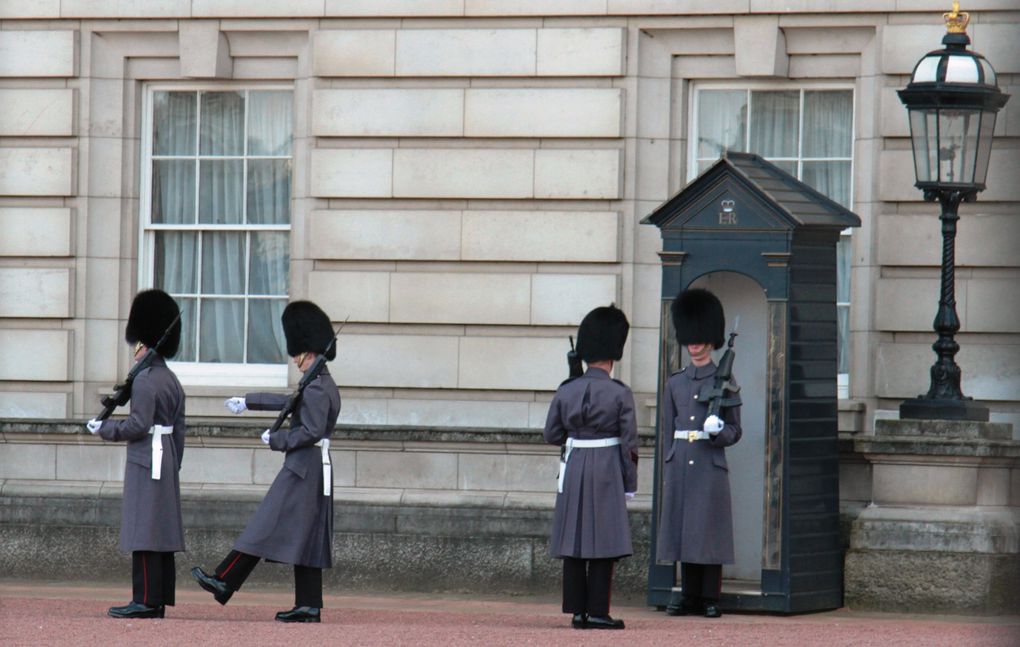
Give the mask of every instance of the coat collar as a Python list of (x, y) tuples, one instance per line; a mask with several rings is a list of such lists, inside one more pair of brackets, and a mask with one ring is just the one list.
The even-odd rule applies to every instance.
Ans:
[(714, 375), (718, 367), (712, 362), (701, 366), (696, 366), (692, 364), (687, 365), (683, 370), (693, 379), (703, 379)]
[(604, 370), (600, 368), (589, 367), (583, 376), (596, 379), (611, 379), (609, 374)]

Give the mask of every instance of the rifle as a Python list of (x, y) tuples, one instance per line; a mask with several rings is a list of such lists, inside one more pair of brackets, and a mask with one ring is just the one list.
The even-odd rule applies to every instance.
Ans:
[(277, 418), (269, 429), (270, 433), (278, 431), (288, 416), (295, 411), (305, 388), (319, 376), (328, 361), (326, 357), (335, 344), (337, 337), (349, 318), (349, 316), (340, 326), (323, 352), (318, 354), (312, 365), (304, 374), (299, 382), (297, 389), (289, 395), (286, 404), (281, 410)]
[(584, 372), (583, 370), (582, 361), (575, 350), (573, 337), (569, 335), (570, 345), (570, 350), (567, 354), (567, 359), (569, 370), (569, 377), (574, 378), (582, 376)]
[[(729, 336), (726, 350), (717, 368), (712, 388), (702, 395), (707, 395), (709, 403), (706, 417), (714, 415), (718, 416), (722, 406), (730, 407), (742, 405), (739, 393), (740, 387), (732, 382), (732, 370), (735, 357), (734, 346), (735, 337), (739, 334), (736, 332), (739, 322), (739, 316), (737, 316), (733, 329)], [(726, 391), (730, 392), (730, 397), (726, 397)]]
[(105, 407), (95, 419), (99, 421), (106, 420), (118, 406), (125, 404), (130, 400), (133, 381), (140, 372), (149, 366), (160, 347), (164, 344), (173, 328), (180, 320), (181, 316), (180, 311), (158, 341), (155, 346), (148, 348), (145, 354), (135, 363), (122, 383), (114, 386), (114, 394), (101, 398), (101, 404)]

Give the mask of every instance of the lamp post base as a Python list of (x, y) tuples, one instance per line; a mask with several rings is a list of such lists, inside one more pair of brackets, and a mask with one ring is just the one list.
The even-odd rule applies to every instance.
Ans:
[(952, 420), (989, 421), (989, 409), (980, 403), (973, 400), (943, 399), (934, 399), (921, 397), (901, 402), (899, 410), (901, 419)]

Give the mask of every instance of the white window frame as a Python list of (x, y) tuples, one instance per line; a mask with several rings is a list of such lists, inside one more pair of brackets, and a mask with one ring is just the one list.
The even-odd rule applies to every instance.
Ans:
[[(151, 222), (152, 185), (153, 94), (160, 91), (185, 92), (216, 91), (288, 91), (294, 93), (294, 84), (250, 83), (246, 82), (198, 83), (153, 82), (145, 84), (142, 97), (141, 168), (141, 184), (139, 196), (138, 261), (137, 265), (139, 290), (153, 287), (154, 277), (155, 231), (284, 231), (290, 234), (293, 224), (241, 225), (155, 225)], [(182, 384), (190, 386), (217, 386), (278, 388), (288, 386), (288, 362), (277, 364), (189, 362), (173, 361), (167, 362)], [(243, 176), (242, 194), (243, 206), (247, 200), (247, 174)], [(250, 158), (247, 154), (247, 141), (245, 141), (245, 158)], [(294, 153), (292, 145), (291, 158), (293, 165)], [(248, 324), (246, 307), (245, 326)], [(196, 193), (199, 187), (196, 177)]]
[[(828, 90), (850, 91), (853, 106), (851, 124), (850, 191), (850, 203), (846, 208), (853, 210), (857, 136), (856, 129), (857, 110), (855, 85), (851, 82), (835, 82), (745, 81), (699, 81), (691, 83), (689, 95), (691, 101), (687, 128), (688, 144), (686, 182), (690, 182), (698, 176), (699, 165), (697, 127), (699, 115), (699, 95), (702, 90), (722, 91), (731, 90), (745, 90), (748, 94), (748, 104), (750, 113), (751, 92), (757, 90), (779, 91), (788, 90), (798, 90), (800, 94), (800, 106), (798, 117), (797, 177), (801, 177), (803, 168), (803, 103), (805, 91)], [(838, 373), (837, 378), (837, 396), (840, 400), (849, 398), (849, 373)], [(810, 161), (844, 161), (846, 158), (810, 158)], [(744, 150), (749, 150), (750, 128), (746, 128)], [(841, 236), (852, 238), (852, 228), (846, 228), (841, 232)], [(851, 302), (836, 301), (837, 307), (851, 308)], [(792, 158), (775, 158), (781, 161), (792, 161)]]

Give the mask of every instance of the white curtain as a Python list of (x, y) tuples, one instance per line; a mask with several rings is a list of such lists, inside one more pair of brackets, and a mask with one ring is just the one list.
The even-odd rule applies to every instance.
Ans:
[(699, 93), (698, 118), (698, 140), (697, 157), (701, 160), (715, 160), (728, 150), (740, 152), (746, 150), (747, 94), (746, 90), (706, 90)]
[[(179, 360), (226, 363), (285, 361), (283, 334), (278, 320), (286, 301), (289, 278), (289, 237), (288, 232), (206, 231), (157, 231), (155, 236), (154, 283), (176, 297), (183, 310), (184, 328)], [(152, 224), (204, 225), (285, 224), (290, 222), (290, 159), (246, 159), (246, 111), (244, 91), (217, 92), (154, 92)], [(290, 155), (292, 123), (291, 92), (252, 92), (247, 112), (248, 155)], [(173, 155), (185, 159), (158, 159), (162, 155)], [(276, 298), (248, 299), (250, 294)], [(245, 173), (249, 184), (245, 193)]]
[(796, 158), (798, 154), (798, 138), (800, 93), (796, 90), (791, 91), (751, 91), (750, 124), (750, 151), (766, 158)]

